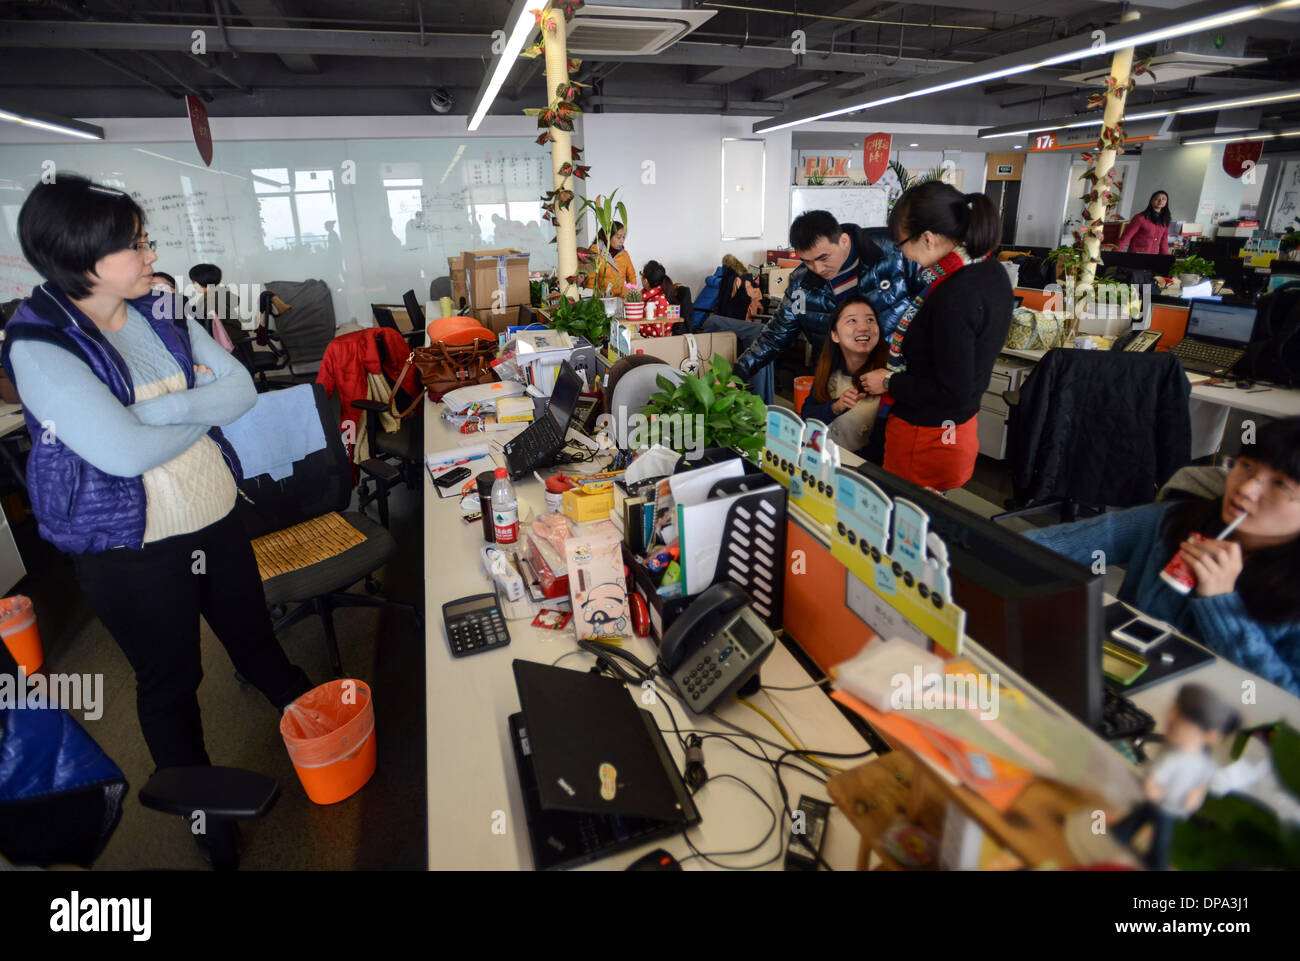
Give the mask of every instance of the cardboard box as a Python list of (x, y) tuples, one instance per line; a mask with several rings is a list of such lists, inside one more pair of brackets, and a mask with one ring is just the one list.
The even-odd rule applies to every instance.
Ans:
[(608, 518), (614, 504), (614, 494), (612, 488), (589, 493), (578, 487), (565, 491), (562, 497), (563, 513), (572, 520), (578, 523), (586, 523)]
[(488, 308), (476, 309), (472, 312), (482, 326), (499, 335), (505, 333), (508, 327), (520, 325), (520, 305), (502, 307), (498, 309)]
[(639, 351), (680, 369), (683, 362), (691, 357), (690, 338), (694, 338), (698, 360), (703, 364), (710, 362), (715, 353), (720, 354), (729, 362), (734, 363), (737, 357), (737, 336), (734, 332), (727, 331), (653, 338), (633, 338), (628, 345), (630, 355)]
[(457, 256), (448, 258), (448, 269), (452, 287), (452, 300), (454, 309), (458, 310), (469, 303), (463, 257)]
[(778, 298), (783, 297), (787, 291), (790, 277), (793, 272), (793, 268), (783, 267), (764, 268), (763, 275), (766, 282), (766, 293), (769, 297)]
[(462, 254), (463, 271), (470, 304), (475, 310), (500, 306), (524, 305), (530, 303), (528, 253), (510, 248), (496, 250), (467, 251)]

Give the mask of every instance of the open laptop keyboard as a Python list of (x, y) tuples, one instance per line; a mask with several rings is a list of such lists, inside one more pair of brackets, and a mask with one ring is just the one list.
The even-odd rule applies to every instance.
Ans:
[(1189, 338), (1184, 338), (1169, 351), (1179, 358), (1185, 369), (1205, 373), (1215, 373), (1232, 369), (1244, 355), (1245, 349), (1215, 345)]
[(553, 419), (549, 414), (544, 414), (522, 432), (511, 442), (509, 453), (511, 464), (519, 472), (526, 472), (541, 464), (538, 463), (562, 448), (563, 440)]

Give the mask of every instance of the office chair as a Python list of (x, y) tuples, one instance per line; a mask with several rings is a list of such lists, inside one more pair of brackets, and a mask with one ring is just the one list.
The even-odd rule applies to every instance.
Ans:
[[(264, 340), (268, 350), (255, 350), (255, 335), (241, 331), (239, 336), (232, 336), (233, 355), (247, 369), (254, 380), (258, 392), (292, 385), (292, 381), (284, 380), (274, 383), (268, 381), (268, 373), (287, 368), (289, 361), (288, 354), (283, 348), (272, 324), (275, 296), (269, 291), (263, 290), (259, 297), (258, 310), (260, 319), (258, 332), (265, 331)], [(282, 304), (281, 308), (285, 313), (293, 307)]]
[(300, 282), (276, 281), (267, 283), (265, 288), (293, 307), (291, 311), (283, 312), (276, 320), (276, 331), (280, 343), (287, 355), (287, 366), (294, 384), (313, 381), (319, 368), (326, 348), (335, 335), (336, 324), (332, 293), (329, 287), (321, 280), (307, 280)]
[(441, 297), (453, 297), (453, 292), (452, 279), (448, 276), (444, 276), (433, 279), (430, 284), (429, 299), (436, 301), (441, 299)]
[[(633, 424), (629, 420), (644, 409), (650, 397), (661, 390), (656, 379), (660, 375), (679, 385), (685, 376), (678, 368), (647, 355), (633, 355), (622, 359), (610, 369), (605, 390), (606, 411), (611, 417), (611, 430), (618, 448), (627, 448)], [(620, 417), (620, 411), (626, 412)]]
[(409, 306), (399, 308), (407, 313), (408, 329), (403, 329), (402, 325), (398, 322), (393, 311), (395, 306), (372, 304), (371, 308), (373, 316), (377, 326), (396, 330), (408, 344), (412, 347), (422, 344), (425, 336), (423, 321), (423, 312), (411, 313)]
[(369, 592), (380, 590), (373, 574), (393, 559), (398, 547), (388, 530), (362, 513), (348, 511), (352, 487), (352, 468), (323, 387), (313, 383), (314, 415), (320, 418), (327, 446), (294, 463), (291, 477), (276, 481), (266, 474), (246, 479), (240, 487), (251, 503), (241, 498), (238, 508), (252, 542), (277, 634), (314, 613), (322, 618), (326, 650), (335, 677), (343, 673), (332, 614), (339, 607), (378, 607), (408, 612), (415, 618), (423, 644), (423, 619), (418, 607), (381, 598), (348, 593), (346, 589), (364, 579)]
[[(0, 857), (14, 865), (33, 866), (74, 865), (89, 869), (105, 848), (119, 822), (129, 786), (121, 770), (66, 709), (55, 708), (44, 710), (0, 710), (0, 842)], [(188, 819), (201, 810), (209, 823), (265, 817), (280, 795), (276, 779), (239, 768), (196, 766), (163, 769), (155, 772), (138, 795), (143, 806)], [(239, 866), (236, 846), (216, 843), (210, 849), (214, 869), (229, 870)], [(7, 650), (0, 644), (0, 674), (16, 676), (17, 666)], [(211, 832), (212, 839), (232, 837), (228, 832)]]
[(1109, 507), (1127, 507), (1151, 502), (1162, 483), (1191, 460), (1190, 386), (1178, 360), (1170, 354), (1058, 349), (1049, 350), (1018, 391), (1003, 392), (1010, 412), (1008, 437), (1014, 495), (1007, 505), (1011, 510), (993, 517), (994, 522), (1058, 510), (1062, 521), (1073, 520), (1085, 508), (1097, 513)]

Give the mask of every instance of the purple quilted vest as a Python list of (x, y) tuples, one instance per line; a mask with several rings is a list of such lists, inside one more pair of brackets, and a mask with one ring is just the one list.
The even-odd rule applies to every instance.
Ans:
[[(59, 441), (56, 430), (46, 430), (25, 406), (24, 413), (33, 444), (26, 469), (30, 501), (41, 536), (67, 554), (94, 553), (119, 547), (142, 548), (146, 522), (146, 498), (142, 476), (120, 477), (102, 472)], [(34, 289), (4, 328), (4, 342), (0, 350), (0, 362), (11, 379), (15, 379), (9, 354), (13, 343), (24, 338), (57, 344), (80, 358), (125, 406), (136, 402), (128, 365), (92, 322), (56, 287), (46, 283)], [(175, 300), (170, 295), (152, 294), (129, 302), (148, 321), (183, 371), (188, 388), (194, 386), (193, 360), (185, 318), (173, 319)], [(217, 443), (237, 483), (243, 479), (236, 453), (216, 426), (207, 433)]]

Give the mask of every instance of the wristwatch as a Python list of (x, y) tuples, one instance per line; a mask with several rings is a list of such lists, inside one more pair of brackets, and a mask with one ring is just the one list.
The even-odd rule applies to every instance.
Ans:
[(883, 380), (882, 385), (885, 391), (888, 392), (890, 388), (890, 383), (894, 372), (890, 371), (886, 373), (886, 374)]

